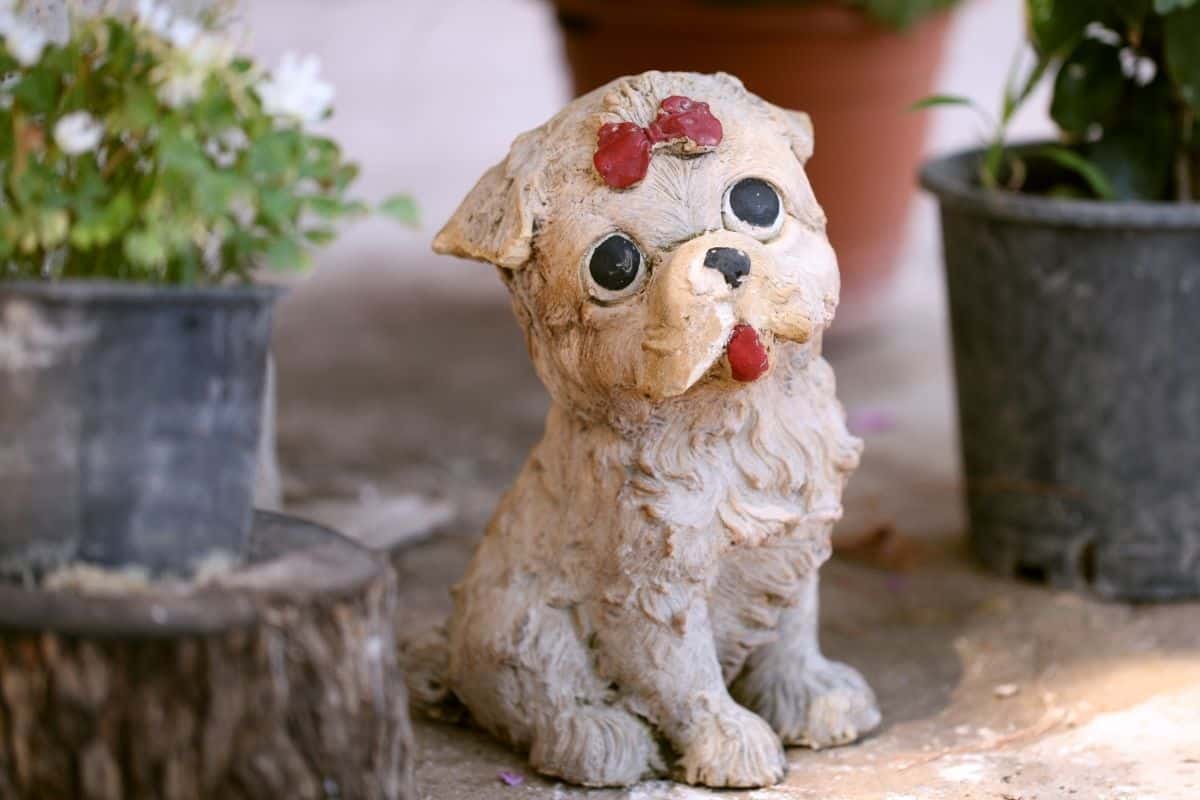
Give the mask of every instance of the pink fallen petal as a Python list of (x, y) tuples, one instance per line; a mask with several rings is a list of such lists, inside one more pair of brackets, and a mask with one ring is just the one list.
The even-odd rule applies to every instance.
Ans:
[(501, 782), (510, 787), (516, 787), (522, 785), (524, 782), (524, 777), (521, 775), (507, 770), (503, 770), (498, 773), (498, 776)]
[(857, 435), (875, 434), (888, 432), (896, 427), (896, 421), (894, 415), (885, 409), (871, 408), (859, 408), (848, 412), (847, 424), (850, 431)]

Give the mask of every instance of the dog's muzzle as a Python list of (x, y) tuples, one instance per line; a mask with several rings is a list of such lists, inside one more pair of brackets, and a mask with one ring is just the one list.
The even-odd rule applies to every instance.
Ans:
[(713, 369), (736, 381), (753, 382), (770, 370), (772, 345), (777, 338), (801, 343), (811, 338), (816, 324), (807, 312), (801, 287), (779, 268), (766, 246), (751, 237), (728, 231), (716, 231), (699, 236), (681, 245), (655, 269), (648, 291), (649, 322), (642, 346), (645, 354), (641, 386), (649, 396), (664, 399), (682, 394)]

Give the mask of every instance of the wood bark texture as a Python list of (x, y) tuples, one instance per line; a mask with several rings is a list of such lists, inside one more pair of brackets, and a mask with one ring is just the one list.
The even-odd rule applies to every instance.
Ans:
[(286, 518), (259, 514), (258, 560), (230, 576), (188, 591), (131, 586), (123, 595), (111, 586), (96, 595), (68, 587), (54, 591), (3, 586), (0, 595), (0, 798), (167, 799), (356, 798), (414, 800), (412, 735), (391, 630), (397, 594), (392, 570), (344, 539), (310, 526), (293, 536)]

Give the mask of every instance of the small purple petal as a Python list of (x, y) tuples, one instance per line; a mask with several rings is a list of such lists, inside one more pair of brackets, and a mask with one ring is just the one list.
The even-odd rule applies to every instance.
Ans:
[(524, 782), (524, 777), (521, 775), (507, 770), (503, 770), (498, 773), (499, 780), (509, 787), (516, 787), (522, 785)]
[(888, 432), (896, 427), (896, 421), (893, 414), (885, 409), (873, 408), (861, 408), (852, 410), (848, 415), (847, 424), (851, 432), (855, 434), (874, 434)]

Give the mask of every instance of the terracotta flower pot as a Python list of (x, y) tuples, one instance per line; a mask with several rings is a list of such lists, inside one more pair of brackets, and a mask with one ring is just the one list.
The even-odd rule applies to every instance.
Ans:
[(775, 104), (808, 112), (814, 120), (817, 146), (807, 171), (829, 219), (829, 235), (838, 255), (843, 277), (842, 304), (838, 319), (843, 329), (863, 322), (895, 267), (926, 134), (927, 115), (907, 112), (908, 105), (932, 91), (942, 55), (950, 14), (932, 15), (907, 31), (895, 32), (842, 5), (819, 3), (776, 4), (750, 7), (705, 3), (694, 0), (657, 0), (653, 3), (624, 0), (555, 0), (576, 93), (583, 93), (621, 75), (651, 70), (725, 71), (740, 77), (749, 89)]

